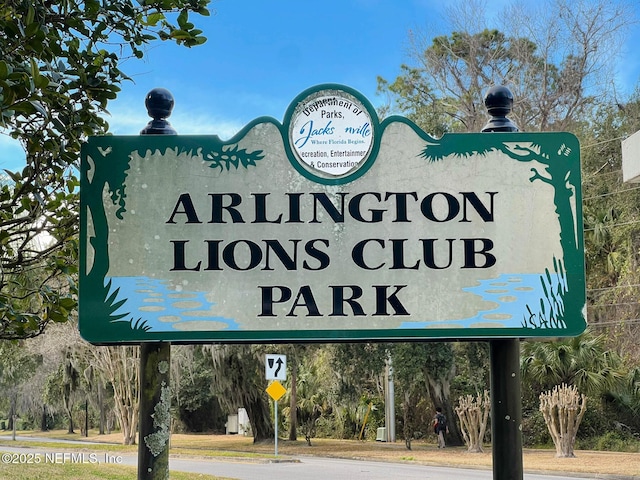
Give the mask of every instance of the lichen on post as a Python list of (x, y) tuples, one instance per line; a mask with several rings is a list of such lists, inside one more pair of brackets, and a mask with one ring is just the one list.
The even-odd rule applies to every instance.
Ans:
[(153, 421), (154, 432), (144, 437), (144, 443), (154, 457), (156, 457), (162, 453), (169, 443), (170, 429), (170, 413), (171, 399), (169, 386), (162, 382), (161, 387), (161, 392), (160, 401), (154, 406)]

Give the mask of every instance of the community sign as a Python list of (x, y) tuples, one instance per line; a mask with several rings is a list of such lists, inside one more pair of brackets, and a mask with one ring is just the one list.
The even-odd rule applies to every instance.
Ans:
[(370, 102), (358, 92), (343, 85), (327, 84), (311, 88), (296, 96), (281, 122), (268, 116), (255, 119), (228, 141), (212, 136), (161, 135), (91, 137), (83, 148), (81, 171), (81, 217), (80, 332), (86, 340), (99, 344), (138, 343), (147, 341), (253, 343), (263, 342), (368, 341), (550, 337), (577, 335), (585, 329), (585, 279), (578, 140), (569, 133), (491, 133), (449, 134), (434, 139), (404, 117), (390, 117), (380, 122)]

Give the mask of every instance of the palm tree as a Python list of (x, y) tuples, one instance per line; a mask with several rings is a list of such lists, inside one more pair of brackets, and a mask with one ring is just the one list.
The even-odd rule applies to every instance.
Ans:
[(318, 422), (324, 415), (330, 414), (332, 409), (326, 394), (324, 380), (318, 373), (314, 365), (302, 369), (299, 373), (296, 399), (297, 401), (296, 410), (300, 428), (305, 437), (308, 446), (311, 446), (311, 440), (315, 435)]
[(629, 428), (636, 431), (640, 430), (640, 366), (637, 366), (629, 370), (624, 380), (618, 388), (606, 396), (606, 400), (612, 404), (616, 409), (620, 423)]
[(592, 397), (601, 397), (608, 392), (615, 390), (625, 376), (622, 360), (616, 352), (608, 349), (604, 335), (595, 335), (587, 330), (580, 335), (551, 342), (528, 342), (524, 344), (521, 359), (521, 365), (523, 380), (534, 383), (542, 390), (548, 390), (557, 385), (564, 384), (575, 386), (580, 392)]

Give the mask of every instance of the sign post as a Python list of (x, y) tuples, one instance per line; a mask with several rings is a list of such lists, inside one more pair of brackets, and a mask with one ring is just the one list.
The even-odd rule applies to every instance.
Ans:
[(270, 354), (266, 354), (265, 359), (265, 378), (272, 381), (267, 388), (266, 391), (273, 400), (274, 402), (274, 418), (275, 432), (274, 436), (275, 456), (278, 456), (278, 401), (286, 392), (286, 388), (279, 382), (286, 380), (286, 355)]
[[(493, 480), (523, 480), (522, 433), (522, 413), (520, 359), (520, 340), (515, 339), (495, 339), (489, 341), (490, 353), (491, 426), (492, 436)], [(511, 93), (506, 87), (498, 86), (489, 90), (485, 98), (485, 104), (491, 117), (490, 122), (483, 128), (482, 133), (507, 132), (518, 132), (518, 127), (506, 117), (512, 110), (513, 98)]]
[[(140, 348), (140, 393), (139, 416), (138, 480), (155, 480), (169, 477), (170, 403), (171, 399), (170, 384), (170, 360), (171, 346), (169, 342), (156, 341), (141, 343)], [(177, 133), (165, 119), (170, 116), (174, 102), (172, 94), (164, 89), (154, 89), (147, 95), (145, 103), (149, 113), (153, 120), (141, 131), (141, 135), (173, 135)]]
[(273, 380), (267, 388), (266, 391), (273, 400), (274, 402), (274, 416), (275, 432), (274, 436), (275, 452), (275, 456), (279, 455), (278, 454), (278, 401), (286, 392), (286, 388), (277, 380)]

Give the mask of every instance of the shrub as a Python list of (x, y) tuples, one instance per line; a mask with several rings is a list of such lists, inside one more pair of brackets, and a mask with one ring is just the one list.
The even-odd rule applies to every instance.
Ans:
[(595, 449), (607, 451), (632, 452), (640, 452), (640, 441), (630, 433), (622, 430), (616, 430), (607, 432), (598, 438), (595, 445)]
[(610, 414), (606, 414), (599, 403), (600, 402), (592, 402), (584, 416), (577, 434), (577, 438), (582, 439), (586, 439), (600, 436), (610, 430), (613, 429), (614, 421)]
[(523, 419), (523, 438), (523, 445), (528, 447), (541, 446), (549, 446), (553, 445), (549, 432), (542, 414), (540, 411), (535, 411)]

